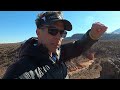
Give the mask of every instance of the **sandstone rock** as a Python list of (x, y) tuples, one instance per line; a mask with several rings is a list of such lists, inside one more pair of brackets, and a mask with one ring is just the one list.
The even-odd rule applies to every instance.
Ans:
[[(100, 72), (100, 78), (98, 79), (120, 79), (120, 70), (118, 66), (110, 59), (106, 61), (101, 61), (101, 64), (100, 64), (102, 68), (102, 70)], [(119, 63), (120, 65), (120, 62)]]

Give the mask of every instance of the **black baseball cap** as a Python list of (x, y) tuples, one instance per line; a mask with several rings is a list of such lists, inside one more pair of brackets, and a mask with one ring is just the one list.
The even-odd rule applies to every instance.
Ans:
[(58, 21), (59, 21), (63, 22), (64, 26), (64, 29), (68, 31), (71, 31), (72, 29), (72, 25), (68, 20), (64, 19), (63, 20), (62, 12), (60, 11), (49, 11), (39, 14), (37, 20), (36, 18), (36, 23), (37, 27), (40, 27), (44, 25), (50, 25)]

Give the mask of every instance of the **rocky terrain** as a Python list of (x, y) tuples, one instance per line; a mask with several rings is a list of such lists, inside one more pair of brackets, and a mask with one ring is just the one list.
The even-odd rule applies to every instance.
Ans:
[[(120, 40), (100, 40), (100, 41), (93, 45), (90, 50), (87, 51), (86, 54), (84, 54), (80, 56), (66, 62), (66, 64), (68, 68), (68, 74), (70, 77), (70, 79), (119, 79), (120, 77), (119, 73), (120, 71)], [(21, 43), (11, 43), (9, 44), (0, 44), (0, 78), (2, 78), (3, 74), (4, 74), (8, 66), (17, 61), (18, 59), (18, 53), (21, 45), (19, 44)], [(68, 43), (72, 41), (73, 40), (66, 40), (62, 43)]]

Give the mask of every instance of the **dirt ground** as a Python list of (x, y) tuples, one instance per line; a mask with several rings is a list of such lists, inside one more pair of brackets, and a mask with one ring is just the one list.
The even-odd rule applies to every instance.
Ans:
[[(68, 66), (68, 74), (71, 80), (72, 79), (94, 79), (98, 78), (109, 79), (115, 78), (116, 79), (120, 78), (120, 73), (119, 75), (120, 69), (120, 41), (113, 40), (111, 41), (100, 41), (93, 45), (89, 51), (88, 50), (89, 55), (87, 56), (82, 55), (71, 60), (67, 62), (66, 61), (67, 68)], [(1, 79), (6, 70), (8, 66), (17, 61), (18, 59), (18, 51), (19, 53), (20, 44), (16, 43), (12, 43), (14, 44), (0, 44), (0, 77)], [(68, 42), (70, 42), (69, 40)]]

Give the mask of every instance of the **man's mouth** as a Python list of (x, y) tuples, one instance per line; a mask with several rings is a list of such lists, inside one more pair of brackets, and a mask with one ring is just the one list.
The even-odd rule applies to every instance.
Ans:
[(58, 44), (52, 43), (53, 46), (58, 48), (60, 45), (61, 44)]

